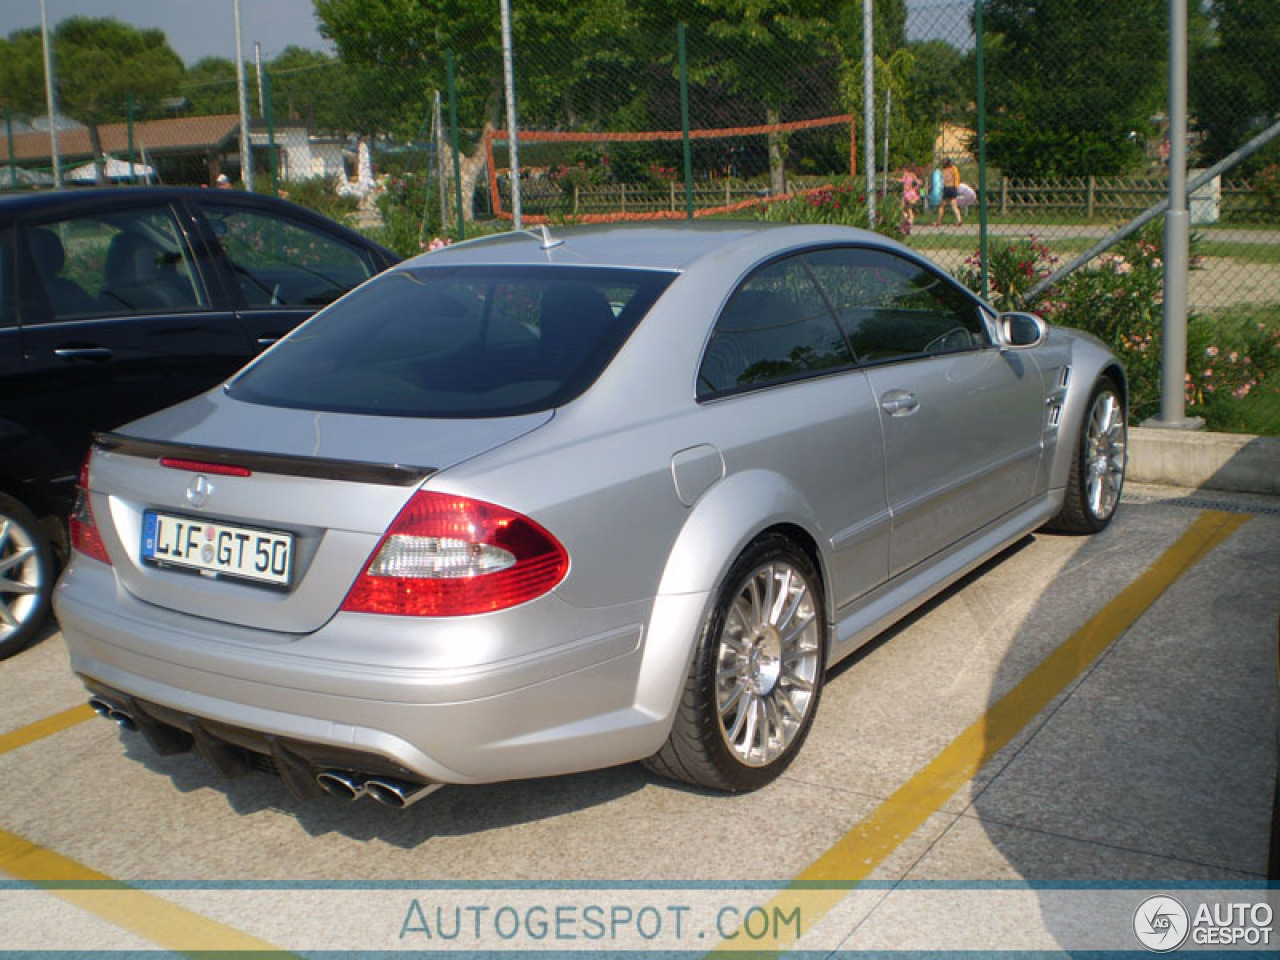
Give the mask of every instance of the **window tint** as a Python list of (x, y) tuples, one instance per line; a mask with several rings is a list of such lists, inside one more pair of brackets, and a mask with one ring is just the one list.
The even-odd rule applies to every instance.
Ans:
[(35, 270), (33, 280), (40, 286), (54, 319), (97, 315), (184, 311), (207, 306), (207, 300), (180, 232), (167, 209), (99, 214), (48, 223), (25, 229), (25, 244)]
[(674, 275), (660, 272), (559, 267), (492, 267), (425, 268), (383, 275), (317, 315), (235, 379), (229, 388), (231, 395), (251, 403), (360, 414), (453, 418), (514, 415), (548, 409), (570, 401), (596, 379)]
[(367, 255), (356, 247), (315, 227), (286, 217), (214, 202), (202, 202), (201, 207), (232, 264), (240, 288), (250, 308), (280, 306), (315, 307), (326, 305), (360, 284), (376, 272)]
[(697, 395), (702, 398), (751, 387), (775, 383), (853, 363), (848, 347), (800, 257), (792, 257), (766, 266), (750, 276), (731, 297), (716, 324), (699, 372)]
[(813, 252), (806, 257), (821, 287), (834, 306), (839, 322), (860, 362), (872, 362), (970, 349), (988, 344), (988, 336), (976, 302), (942, 275), (894, 254), (869, 249), (836, 248)]

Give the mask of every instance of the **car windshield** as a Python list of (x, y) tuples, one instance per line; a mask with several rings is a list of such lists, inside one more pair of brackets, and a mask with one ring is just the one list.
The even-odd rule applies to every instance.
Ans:
[(567, 403), (582, 393), (599, 375), (674, 276), (671, 272), (550, 266), (490, 266), (426, 267), (381, 275), (316, 316), (235, 378), (227, 388), (231, 396), (250, 403), (355, 414), (441, 418), (496, 417), (538, 412)]

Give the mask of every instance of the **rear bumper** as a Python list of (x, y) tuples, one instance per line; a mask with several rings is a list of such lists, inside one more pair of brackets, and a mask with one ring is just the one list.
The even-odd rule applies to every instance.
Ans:
[[(272, 635), (178, 614), (145, 604), (119, 589), (110, 567), (77, 557), (55, 592), (55, 606), (75, 671), (90, 689), (122, 694), (172, 714), (165, 722), (180, 728), (193, 717), (201, 726), (232, 731), (230, 741), (279, 738), (297, 755), (339, 767), (344, 756), (382, 758), (396, 774), (441, 783), (477, 783), (565, 773), (629, 762), (653, 754), (666, 739), (692, 633), (685, 625), (700, 618), (705, 597), (693, 594), (664, 603), (659, 642), (645, 633), (652, 602), (584, 612), (555, 599), (545, 618), (526, 609), (519, 619), (498, 614), (466, 619), (470, 647), (489, 661), (436, 667), (405, 658), (405, 637), (386, 639), (386, 633), (448, 629), (448, 624), (343, 614), (312, 636)], [(329, 654), (364, 637), (394, 665), (334, 660)], [(535, 652), (523, 655), (518, 648), (531, 623), (553, 626), (564, 642), (531, 644)], [(256, 741), (240, 745), (262, 752)]]

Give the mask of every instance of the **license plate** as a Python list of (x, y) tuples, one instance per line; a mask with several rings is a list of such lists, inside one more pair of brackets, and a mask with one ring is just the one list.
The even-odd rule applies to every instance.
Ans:
[(291, 534), (243, 527), (187, 517), (173, 516), (149, 511), (144, 516), (141, 551), (144, 560), (157, 565), (171, 565), (196, 571), (211, 577), (226, 576), (279, 586), (288, 586), (292, 566), (293, 538)]

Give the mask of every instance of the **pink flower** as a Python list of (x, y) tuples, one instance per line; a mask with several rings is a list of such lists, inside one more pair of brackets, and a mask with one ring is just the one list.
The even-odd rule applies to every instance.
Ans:
[(1205, 352), (1209, 357), (1214, 358), (1218, 356), (1219, 352), (1218, 348), (1214, 346), (1207, 347)]

